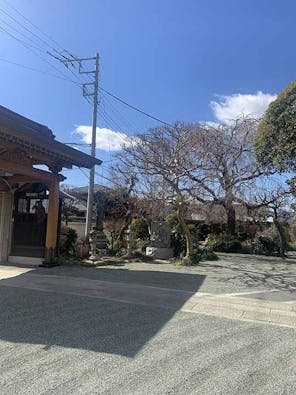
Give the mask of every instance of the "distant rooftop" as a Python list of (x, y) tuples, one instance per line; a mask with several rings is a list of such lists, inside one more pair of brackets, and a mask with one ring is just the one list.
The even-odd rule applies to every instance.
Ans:
[[(70, 188), (69, 192), (70, 194), (74, 194), (83, 195), (88, 193), (88, 186), (80, 186), (82, 187), (78, 187)], [(94, 193), (99, 192), (104, 192), (108, 190), (109, 190), (109, 188), (105, 186), (99, 184), (95, 184), (94, 187)]]

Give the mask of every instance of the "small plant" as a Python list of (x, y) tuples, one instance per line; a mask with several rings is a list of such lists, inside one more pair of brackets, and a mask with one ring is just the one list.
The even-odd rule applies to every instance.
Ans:
[(136, 259), (140, 259), (139, 260), (148, 262), (153, 261), (153, 257), (152, 256), (148, 256), (138, 251), (136, 251), (132, 253), (132, 257)]
[(288, 243), (287, 247), (288, 251), (296, 251), (296, 242), (292, 243)]
[(215, 252), (208, 250), (204, 249), (204, 254), (202, 254), (201, 259), (201, 261), (215, 261), (219, 260), (219, 258)]
[(60, 252), (67, 255), (75, 255), (76, 253), (76, 243), (78, 236), (76, 230), (72, 228), (66, 228), (66, 233), (65, 231), (64, 236), (60, 244)]
[(181, 259), (181, 264), (190, 265), (197, 265), (202, 261), (212, 261), (219, 260), (219, 258), (213, 251), (209, 250), (206, 248), (198, 248), (194, 250), (189, 259), (189, 262), (184, 263), (184, 260)]
[(110, 242), (110, 240), (108, 244), (108, 249), (109, 255), (113, 256), (117, 256), (118, 257), (123, 255), (125, 251), (120, 245), (120, 242), (114, 241)]
[(194, 250), (190, 257), (190, 263), (193, 265), (199, 265), (197, 264), (201, 261), (202, 251), (198, 250)]
[(85, 258), (89, 256), (89, 252), (90, 248), (88, 237), (85, 237), (81, 239), (76, 243), (76, 255), (80, 258)]

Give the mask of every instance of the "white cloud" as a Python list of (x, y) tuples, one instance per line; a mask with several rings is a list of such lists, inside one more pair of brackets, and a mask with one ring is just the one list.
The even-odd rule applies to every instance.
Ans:
[(215, 128), (219, 128), (221, 125), (221, 123), (214, 122), (210, 121), (205, 121), (207, 122), (201, 122), (201, 124), (203, 124), (207, 126)]
[[(114, 131), (110, 129), (97, 127), (96, 142), (97, 148), (106, 151), (117, 151), (121, 150), (123, 144), (130, 144), (129, 138), (126, 134)], [(83, 142), (87, 144), (91, 144), (92, 138), (92, 127), (87, 125), (78, 125), (75, 129), (74, 133), (79, 134)]]
[(242, 94), (224, 95), (218, 96), (218, 101), (211, 101), (211, 107), (217, 120), (224, 123), (228, 123), (237, 118), (243, 116), (260, 117), (265, 111), (270, 103), (271, 102), (276, 99), (277, 95), (266, 93), (261, 92), (263, 91), (259, 91), (255, 94)]

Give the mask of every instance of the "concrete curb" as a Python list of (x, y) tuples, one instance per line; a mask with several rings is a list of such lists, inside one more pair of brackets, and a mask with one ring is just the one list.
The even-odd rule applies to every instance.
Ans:
[(277, 325), (295, 328), (296, 330), (296, 302), (288, 304), (262, 300), (249, 299), (240, 297), (209, 294), (199, 294), (197, 293), (188, 300), (183, 306), (181, 310), (186, 312), (207, 314), (227, 318), (251, 321), (257, 321)]

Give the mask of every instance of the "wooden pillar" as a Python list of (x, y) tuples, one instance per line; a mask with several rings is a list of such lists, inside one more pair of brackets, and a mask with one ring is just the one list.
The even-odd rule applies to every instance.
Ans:
[(59, 210), (59, 180), (57, 176), (53, 175), (50, 182), (49, 193), (48, 207), (47, 224), (46, 234), (45, 251), (45, 259), (42, 265), (48, 267), (57, 265), (56, 253), (57, 241), (58, 224)]
[(11, 192), (0, 191), (0, 261), (7, 262), (10, 250), (12, 222), (12, 214), (13, 196)]

